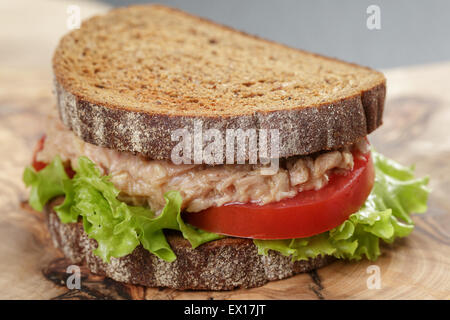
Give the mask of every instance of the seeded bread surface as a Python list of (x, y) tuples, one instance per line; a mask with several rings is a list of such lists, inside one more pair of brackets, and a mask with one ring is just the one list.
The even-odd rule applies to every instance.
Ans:
[(226, 129), (278, 129), (280, 133), (280, 157), (309, 154), (318, 151), (335, 149), (352, 143), (376, 129), (381, 123), (385, 94), (385, 78), (381, 73), (367, 68), (310, 53), (258, 38), (158, 4), (115, 9), (105, 15), (94, 17), (84, 22), (80, 28), (63, 37), (54, 53), (53, 66), (59, 111), (63, 122), (85, 141), (121, 151), (127, 151), (155, 159), (170, 159), (171, 151), (177, 143), (170, 138), (175, 129), (185, 128), (193, 132), (194, 120), (202, 120), (204, 130), (214, 128), (224, 133)]

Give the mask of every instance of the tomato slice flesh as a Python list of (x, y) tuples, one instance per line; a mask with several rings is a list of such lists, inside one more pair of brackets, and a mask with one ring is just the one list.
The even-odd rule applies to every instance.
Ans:
[(309, 237), (332, 229), (340, 225), (352, 214), (359, 210), (369, 195), (374, 183), (374, 169), (370, 152), (366, 154), (354, 152), (354, 169), (344, 174), (332, 174), (329, 178), (329, 183), (321, 189), (300, 192), (295, 197), (264, 205), (260, 205), (252, 203), (242, 204), (228, 204), (218, 207), (212, 207), (197, 213), (183, 213), (183, 219), (191, 225), (207, 231), (229, 236), (259, 239), (285, 239)]

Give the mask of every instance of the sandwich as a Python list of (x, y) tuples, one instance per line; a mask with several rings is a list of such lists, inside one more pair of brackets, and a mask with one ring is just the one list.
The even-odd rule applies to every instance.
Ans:
[(405, 167), (376, 152), (366, 136), (381, 125), (386, 91), (386, 80), (382, 73), (368, 68), (292, 48), (249, 35), (178, 10), (158, 5), (146, 5), (115, 9), (83, 22), (81, 28), (70, 32), (61, 39), (52, 58), (57, 112), (50, 116), (45, 134), (37, 144), (31, 165), (24, 170), (23, 181), (30, 189), (29, 203), (36, 210), (45, 212), (52, 241), (72, 264), (86, 264), (89, 270), (121, 282), (146, 286), (196, 290), (225, 290), (254, 287), (322, 267), (338, 259), (353, 261), (363, 259), (376, 260), (381, 254), (380, 245), (411, 234), (414, 226), (410, 213), (424, 213), (427, 207), (428, 178), (415, 178), (412, 167)]

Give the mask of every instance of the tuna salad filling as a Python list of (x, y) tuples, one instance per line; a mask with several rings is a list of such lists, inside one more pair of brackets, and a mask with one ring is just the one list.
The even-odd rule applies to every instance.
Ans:
[(217, 207), (229, 203), (256, 203), (262, 205), (293, 197), (303, 191), (320, 189), (327, 184), (329, 175), (333, 173), (344, 173), (353, 169), (354, 161), (352, 152), (356, 149), (364, 153), (368, 152), (369, 146), (365, 138), (352, 145), (338, 150), (323, 152), (308, 156), (294, 157), (282, 160), (278, 171), (268, 175), (261, 172), (261, 166), (246, 164), (207, 166), (209, 165), (176, 165), (169, 161), (151, 160), (135, 155), (89, 144), (80, 139), (57, 119), (51, 119), (48, 128), (43, 148), (37, 155), (37, 161), (50, 163), (56, 156), (60, 156), (63, 162), (69, 162), (74, 169), (77, 165), (77, 159), (81, 156), (86, 156), (96, 164), (104, 175), (109, 175), (113, 184), (120, 192), (120, 199), (132, 205), (145, 205), (159, 213), (166, 203), (164, 196), (166, 192), (173, 190), (179, 191), (183, 199), (181, 209), (190, 212), (198, 212), (211, 207)]

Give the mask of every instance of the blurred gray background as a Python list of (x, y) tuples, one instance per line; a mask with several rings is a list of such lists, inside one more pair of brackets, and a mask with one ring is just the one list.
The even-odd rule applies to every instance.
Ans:
[[(288, 45), (376, 68), (385, 68), (450, 60), (450, 0), (442, 0), (310, 0), (175, 0), (143, 1), (103, 0), (101, 1), (116, 6), (123, 6), (135, 3), (157, 2), (181, 9), (265, 38), (278, 41)], [(369, 30), (366, 25), (368, 15), (366, 11), (369, 5), (378, 5), (381, 10), (381, 30)]]

